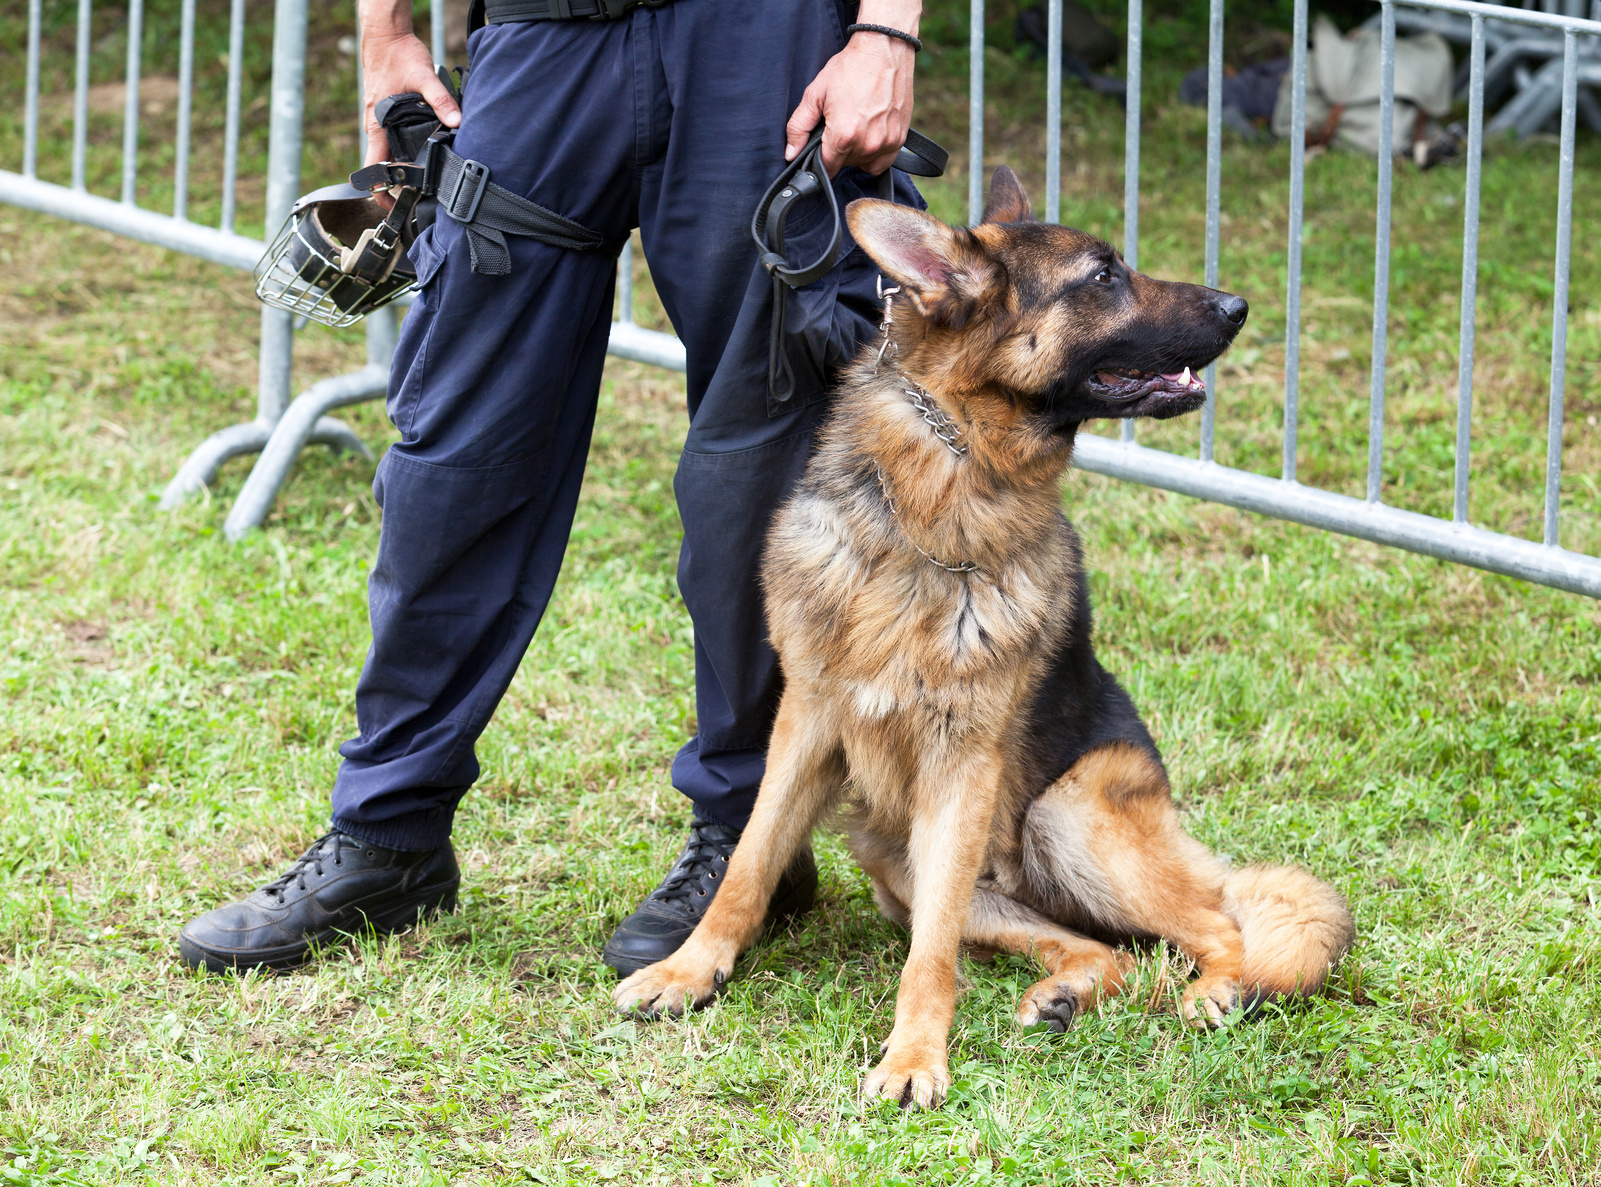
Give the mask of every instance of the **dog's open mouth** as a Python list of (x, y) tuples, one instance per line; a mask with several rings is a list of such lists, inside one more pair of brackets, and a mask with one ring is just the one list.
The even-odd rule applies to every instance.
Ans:
[(1155, 373), (1132, 369), (1100, 370), (1092, 375), (1086, 385), (1096, 397), (1115, 402), (1126, 402), (1150, 395), (1204, 395), (1206, 388), (1201, 377), (1186, 366), (1181, 373)]

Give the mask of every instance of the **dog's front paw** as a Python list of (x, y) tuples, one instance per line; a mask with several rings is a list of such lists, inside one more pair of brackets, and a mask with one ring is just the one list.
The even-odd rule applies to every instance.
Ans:
[(612, 994), (614, 1004), (620, 1011), (648, 1018), (664, 1015), (679, 1015), (692, 1008), (702, 1008), (710, 1004), (717, 990), (726, 980), (728, 971), (687, 959), (681, 953), (638, 971), (619, 983)]
[(943, 1042), (930, 1046), (919, 1044), (896, 1045), (892, 1039), (889, 1051), (865, 1079), (863, 1091), (868, 1102), (881, 1098), (893, 1099), (903, 1108), (913, 1105), (926, 1109), (936, 1108), (944, 1102), (951, 1083), (947, 1057)]
[(1181, 1014), (1189, 1025), (1209, 1029), (1220, 1029), (1226, 1025), (1226, 1016), (1240, 1006), (1240, 985), (1236, 978), (1204, 974), (1188, 987), (1181, 1000)]

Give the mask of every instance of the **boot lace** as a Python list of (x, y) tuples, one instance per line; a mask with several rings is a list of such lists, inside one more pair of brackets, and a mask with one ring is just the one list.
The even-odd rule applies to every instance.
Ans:
[(342, 865), (342, 851), (359, 849), (361, 844), (331, 829), (311, 845), (305, 853), (281, 876), (262, 888), (263, 892), (282, 903), (291, 884), (303, 891), (307, 889), (306, 878), (312, 871), (319, 878), (323, 876), (324, 862), (331, 862), (334, 866)]
[(703, 878), (715, 879), (719, 876), (717, 865), (726, 867), (737, 840), (724, 826), (696, 819), (691, 825), (690, 839), (678, 862), (652, 896), (660, 903), (706, 896), (707, 891), (699, 885)]

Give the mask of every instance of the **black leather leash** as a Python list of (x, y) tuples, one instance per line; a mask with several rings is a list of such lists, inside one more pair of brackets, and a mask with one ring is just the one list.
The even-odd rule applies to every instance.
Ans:
[[(771, 278), (773, 307), (768, 352), (768, 388), (771, 399), (782, 403), (795, 396), (795, 379), (783, 348), (786, 331), (788, 290), (812, 284), (826, 275), (838, 260), (844, 232), (838, 201), (822, 161), (823, 126), (820, 122), (803, 150), (782, 170), (754, 209), (750, 231), (760, 253), (760, 262)], [(809, 264), (791, 265), (787, 260), (784, 227), (793, 204), (820, 195), (826, 199), (832, 222), (832, 234), (825, 250)], [(933, 177), (942, 176), (949, 155), (939, 144), (911, 128), (892, 166), (880, 175), (880, 198), (894, 201), (893, 170), (914, 175)]]

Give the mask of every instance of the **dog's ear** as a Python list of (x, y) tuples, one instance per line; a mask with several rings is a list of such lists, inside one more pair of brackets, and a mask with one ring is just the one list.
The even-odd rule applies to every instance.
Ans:
[(1000, 165), (994, 172), (982, 219), (982, 223), (1013, 223), (1033, 221), (1031, 204), (1028, 196), (1017, 176), (1008, 166)]
[(978, 301), (987, 295), (999, 278), (1000, 269), (968, 231), (953, 229), (932, 216), (913, 208), (875, 199), (857, 199), (847, 207), (847, 221), (855, 241), (878, 263), (885, 275), (902, 285), (925, 316), (957, 328), (965, 322)]

